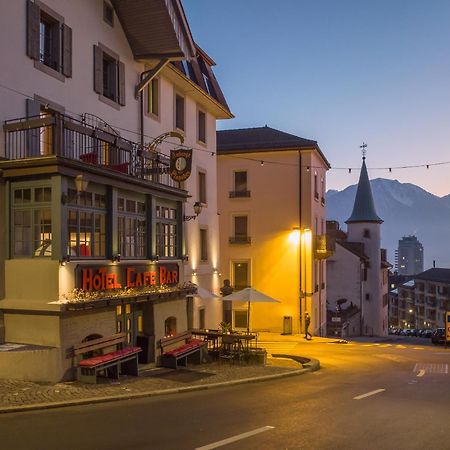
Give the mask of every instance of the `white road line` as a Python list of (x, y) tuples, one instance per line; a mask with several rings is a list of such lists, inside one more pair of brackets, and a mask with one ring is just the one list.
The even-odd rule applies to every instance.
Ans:
[(422, 347), (413, 347), (414, 350), (424, 350), (424, 348)]
[(421, 369), (417, 375), (417, 377), (422, 377), (424, 376), (426, 372), (425, 369)]
[(377, 390), (371, 391), (367, 393), (363, 394), (360, 395), (353, 398), (353, 399), (358, 400), (374, 395), (385, 391), (385, 389), (379, 389)]
[(244, 433), (213, 443), (200, 447), (199, 447), (194, 450), (209, 450), (213, 449), (247, 438), (263, 432), (268, 431), (276, 427), (270, 426), (265, 426), (260, 428)]

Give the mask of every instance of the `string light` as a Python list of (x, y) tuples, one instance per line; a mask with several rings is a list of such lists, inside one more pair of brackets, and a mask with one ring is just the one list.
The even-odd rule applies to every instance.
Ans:
[[(424, 168), (429, 169), (433, 166), (450, 165), (450, 161), (442, 161), (440, 162), (408, 165), (385, 167), (368, 167), (368, 170), (372, 171), (376, 170), (392, 172), (393, 169), (398, 170), (402, 170), (420, 168)], [(285, 166), (298, 167), (298, 164), (294, 163), (289, 163), (278, 161), (263, 160), (246, 157), (235, 155), (226, 155), (229, 157), (255, 162), (259, 162), (262, 167), (265, 164), (281, 165)], [(191, 149), (197, 151), (206, 152), (211, 154), (211, 156), (216, 156), (215, 152), (204, 148), (185, 146), (187, 145), (180, 145), (179, 142), (172, 142), (168, 140), (164, 140), (165, 143), (171, 145), (175, 145), (179, 148)], [(24, 93), (18, 90), (11, 88), (0, 83), (0, 87), (29, 99), (34, 100), (33, 96)], [(346, 170), (350, 175), (353, 170), (359, 171), (361, 167), (330, 167), (329, 170)], [(111, 126), (118, 130), (140, 136), (142, 133), (131, 130), (112, 124)], [(318, 169), (323, 169), (323, 166), (305, 166), (308, 173), (311, 168)], [(78, 116), (82, 116), (82, 114), (66, 109), (66, 112)], [(156, 137), (144, 134), (145, 138), (154, 140)], [(43, 108), (47, 109), (50, 105), (46, 104)]]

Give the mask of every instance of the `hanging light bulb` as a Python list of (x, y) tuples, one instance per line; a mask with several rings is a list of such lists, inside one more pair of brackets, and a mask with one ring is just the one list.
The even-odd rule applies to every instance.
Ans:
[(262, 159), (260, 162), (261, 166), (264, 166), (264, 162)]
[(352, 171), (352, 170), (350, 167), (348, 170), (349, 175), (351, 173)]

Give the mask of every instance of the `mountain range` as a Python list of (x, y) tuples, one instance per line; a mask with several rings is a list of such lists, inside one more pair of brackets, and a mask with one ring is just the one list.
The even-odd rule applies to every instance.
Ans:
[[(395, 251), (398, 246), (398, 241), (404, 236), (415, 235), (424, 246), (424, 270), (433, 266), (433, 260), (437, 267), (450, 267), (450, 194), (443, 197), (439, 197), (428, 192), (419, 186), (409, 183), (401, 183), (396, 180), (378, 178), (370, 181), (377, 213), (384, 221), (382, 225), (382, 247), (388, 249), (388, 260), (394, 265)], [(345, 222), (351, 214), (356, 193), (357, 185), (352, 185), (341, 191), (329, 190), (326, 195), (327, 203), (327, 220), (336, 220), (340, 223), (341, 229), (346, 230)]]

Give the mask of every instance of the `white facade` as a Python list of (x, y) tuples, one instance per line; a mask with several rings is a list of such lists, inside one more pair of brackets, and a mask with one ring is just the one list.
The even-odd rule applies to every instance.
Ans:
[[(112, 25), (104, 20), (104, 0), (78, 0), (18, 1), (0, 0), (0, 52), (5, 62), (0, 73), (0, 121), (24, 122), (47, 111), (87, 122), (99, 131), (140, 144), (149, 145), (160, 135), (174, 131), (183, 136), (183, 146), (193, 148), (192, 175), (178, 187), (171, 182), (166, 171), (161, 173), (166, 182), (154, 187), (149, 183), (140, 193), (138, 181), (130, 179), (136, 172), (115, 173), (94, 162), (86, 163), (78, 154), (72, 158), (70, 171), (38, 172), (28, 174), (49, 184), (52, 194), (52, 231), (54, 239), (51, 257), (39, 259), (33, 257), (25, 259), (11, 257), (13, 245), (5, 238), (0, 246), (0, 309), (16, 309), (23, 312), (6, 315), (3, 324), (0, 316), (0, 331), (4, 326), (6, 337), (9, 341), (52, 346), (64, 351), (65, 339), (69, 335), (72, 345), (78, 339), (94, 332), (104, 335), (114, 333), (116, 310), (111, 305), (102, 317), (107, 319), (96, 322), (92, 317), (72, 317), (59, 321), (60, 305), (55, 303), (64, 294), (76, 286), (75, 273), (77, 261), (60, 262), (67, 259), (67, 247), (60, 235), (65, 234), (68, 190), (77, 170), (87, 174), (91, 186), (100, 186), (104, 195), (110, 187), (114, 191), (111, 198), (117, 201), (117, 192), (125, 192), (144, 201), (167, 200), (177, 204), (177, 238), (181, 242), (176, 255), (169, 255), (168, 261), (179, 266), (179, 282), (191, 281), (210, 291), (219, 289), (217, 269), (219, 256), (216, 173), (216, 120), (232, 117), (211, 70), (213, 63), (193, 42), (179, 2), (136, 1), (150, 19), (165, 21), (165, 27), (144, 26), (147, 42), (139, 42), (124, 29), (114, 8)], [(172, 314), (178, 319), (178, 332), (193, 326), (217, 327), (222, 317), (221, 302), (196, 298), (192, 303), (181, 297), (165, 304), (157, 301), (151, 316), (160, 321), (155, 325), (156, 340), (164, 336), (164, 318)], [(41, 14), (40, 32), (46, 34), (42, 22), (50, 24), (59, 34), (61, 48), (54, 52), (59, 62), (54, 69), (44, 61), (46, 49), (41, 40), (37, 59), (30, 57), (30, 8)], [(56, 155), (67, 157), (69, 144), (66, 140), (58, 147), (58, 136), (44, 137), (50, 139), (25, 163), (20, 163), (22, 156), (11, 156), (11, 143), (6, 142), (7, 130), (0, 128), (0, 160), (5, 159), (5, 164), (16, 164), (19, 172), (39, 159), (42, 166)], [(140, 98), (136, 96), (136, 88), (146, 71), (159, 68), (155, 75), (156, 113), (148, 112), (149, 88), (143, 88), (143, 115)], [(0, 233), (6, 237), (13, 222), (9, 218), (10, 182), (0, 178), (0, 194), (1, 198)], [(99, 93), (96, 48), (102, 51), (104, 68), (108, 58), (114, 58), (113, 75), (100, 73), (104, 93)], [(114, 255), (103, 254), (101, 264), (122, 266), (131, 262), (123, 255), (117, 254), (117, 242), (113, 242)], [(168, 136), (155, 148), (163, 156), (181, 144), (178, 138)], [(137, 48), (148, 46), (160, 37), (161, 54), (136, 57)], [(190, 60), (189, 64), (201, 62), (203, 71), (195, 82), (179, 60)], [(158, 264), (157, 253), (150, 256), (147, 248), (146, 259), (132, 259), (131, 264)], [(200, 229), (207, 230), (206, 257), (200, 260)], [(177, 126), (176, 97), (183, 98), (183, 126)], [(193, 204), (202, 200), (203, 208), (196, 220), (184, 221), (182, 217), (194, 215)], [(105, 85), (114, 81), (117, 97), (113, 99), (106, 97)], [(60, 67), (66, 60), (66, 50), (70, 47), (71, 72), (67, 74)], [(205, 177), (204, 199), (200, 198), (199, 173)], [(46, 378), (57, 378), (66, 368), (60, 366)], [(26, 273), (32, 283), (21, 283), (18, 273)], [(98, 261), (83, 259), (81, 264), (100, 265)], [(200, 131), (200, 111), (204, 120), (204, 138)], [(71, 44), (64, 34), (68, 26), (71, 31)], [(117, 240), (117, 232), (109, 231), (111, 241)], [(25, 149), (29, 152), (30, 142), (22, 142)], [(60, 158), (54, 165), (66, 164)], [(154, 17), (148, 9), (155, 8)], [(110, 227), (119, 227), (115, 221)]]

